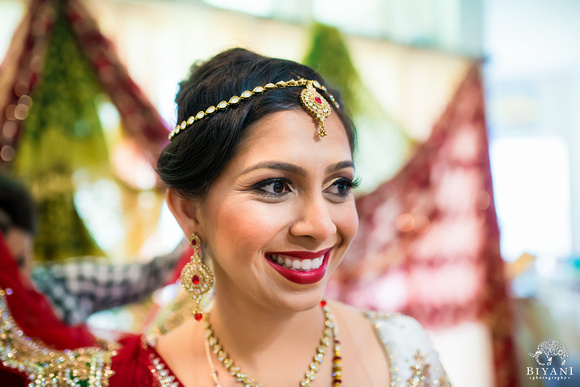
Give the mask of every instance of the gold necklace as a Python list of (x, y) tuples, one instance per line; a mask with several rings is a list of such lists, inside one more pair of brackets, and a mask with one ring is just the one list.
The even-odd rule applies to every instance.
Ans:
[(221, 387), (221, 385), (219, 382), (217, 369), (216, 371), (211, 355), (208, 342), (207, 340), (204, 340), (206, 356), (208, 360), (210, 367), (210, 373), (216, 387)]
[[(337, 336), (338, 330), (331, 310), (323, 299), (320, 304), (323, 310), (325, 318), (323, 334), (312, 361), (303, 379), (300, 381), (299, 386), (303, 387), (310, 386), (320, 368), (327, 350), (332, 343), (334, 348), (334, 352), (332, 374), (333, 379), (332, 384), (333, 387), (340, 387), (342, 382), (342, 362), (340, 350), (340, 343)], [(204, 319), (206, 355), (211, 368), (211, 375), (216, 387), (220, 386), (218, 379), (218, 374), (213, 364), (209, 350), (210, 346), (213, 352), (228, 371), (237, 381), (245, 386), (254, 387), (264, 387), (261, 383), (257, 382), (242, 371), (234, 362), (219, 342), (207, 318)]]

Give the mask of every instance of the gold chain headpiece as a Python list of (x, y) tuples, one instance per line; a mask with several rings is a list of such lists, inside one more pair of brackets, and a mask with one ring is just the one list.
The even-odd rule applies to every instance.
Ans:
[(325, 87), (315, 80), (307, 80), (302, 78), (298, 80), (280, 81), (276, 83), (269, 83), (263, 86), (257, 86), (252, 91), (246, 90), (239, 96), (234, 95), (227, 101), (221, 101), (215, 106), (210, 106), (204, 112), (203, 110), (183, 121), (175, 127), (169, 135), (170, 142), (177, 135), (188, 128), (193, 124), (219, 111), (222, 111), (233, 105), (237, 105), (240, 101), (249, 99), (256, 94), (261, 94), (266, 91), (288, 87), (305, 87), (300, 94), (300, 100), (302, 105), (309, 114), (318, 122), (319, 126), (318, 134), (321, 138), (328, 134), (324, 128), (324, 123), (332, 111), (331, 107), (324, 97), (317, 91), (317, 89), (325, 92), (330, 100), (337, 109), (341, 108), (334, 98)]

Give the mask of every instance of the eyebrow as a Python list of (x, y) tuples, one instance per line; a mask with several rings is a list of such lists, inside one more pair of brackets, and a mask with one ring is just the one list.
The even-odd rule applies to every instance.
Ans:
[[(264, 161), (248, 168), (240, 174), (243, 175), (258, 169), (270, 169), (286, 171), (287, 172), (298, 175), (303, 176), (307, 174), (307, 171), (303, 168), (294, 164), (283, 162)], [(350, 160), (346, 160), (331, 165), (326, 168), (326, 173), (331, 173), (347, 168), (354, 168), (354, 163)]]
[(354, 165), (353, 161), (349, 160), (345, 160), (334, 164), (326, 168), (326, 173), (331, 173), (347, 168), (353, 168), (354, 170)]

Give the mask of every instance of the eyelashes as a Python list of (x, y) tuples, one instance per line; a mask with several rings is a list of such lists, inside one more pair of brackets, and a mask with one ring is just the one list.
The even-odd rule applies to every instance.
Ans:
[(339, 192), (338, 194), (341, 196), (348, 196), (352, 190), (360, 185), (360, 178), (353, 179), (347, 178), (340, 178), (333, 181), (329, 188), (335, 187)]
[[(294, 189), (291, 182), (285, 178), (271, 178), (260, 181), (250, 188), (255, 192), (264, 197), (272, 199), (281, 199), (294, 192)], [(323, 189), (323, 193), (338, 198), (342, 199), (346, 198), (350, 195), (352, 190), (360, 185), (360, 178), (355, 179), (344, 177), (333, 180), (326, 188)]]
[(262, 181), (254, 185), (253, 190), (262, 195), (274, 198), (280, 197), (293, 191), (291, 188), (290, 183), (287, 179), (283, 178), (271, 178)]

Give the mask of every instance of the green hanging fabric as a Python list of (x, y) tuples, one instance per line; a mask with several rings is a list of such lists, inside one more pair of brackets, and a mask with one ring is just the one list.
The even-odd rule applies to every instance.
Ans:
[(312, 38), (309, 50), (303, 61), (303, 63), (317, 70), (329, 81), (331, 85), (339, 89), (345, 104), (353, 116), (369, 115), (375, 117), (387, 117), (378, 103), (364, 86), (359, 76), (342, 35), (337, 28), (318, 23), (315, 23), (312, 30)]
[(315, 69), (327, 79), (331, 86), (338, 89), (341, 93), (344, 103), (356, 122), (358, 133), (358, 152), (355, 156), (358, 171), (362, 177), (361, 191), (370, 191), (394, 174), (402, 164), (413, 144), (412, 140), (405, 132), (386, 112), (364, 85), (357, 71), (349, 53), (347, 46), (339, 30), (333, 27), (317, 23), (313, 25), (310, 49), (302, 62)]
[(308, 52), (303, 61), (303, 63), (317, 70), (329, 81), (332, 86), (339, 88), (344, 102), (349, 108), (352, 114), (356, 114), (360, 113), (360, 107), (358, 103), (356, 93), (357, 87), (361, 86), (361, 82), (350, 56), (348, 50), (338, 29), (318, 23), (315, 23), (313, 27), (311, 44)]
[(108, 155), (106, 143), (98, 117), (95, 99), (101, 92), (99, 83), (79, 47), (70, 25), (62, 11), (62, 6), (57, 6), (55, 23), (44, 54), (40, 83), (33, 97), (30, 112), (24, 123), (22, 138), (15, 159), (14, 172), (27, 182), (39, 206), (39, 225), (35, 248), (36, 260), (51, 261), (76, 256), (103, 254), (85, 227), (75, 208), (73, 199), (75, 191), (73, 174), (80, 169), (89, 170), (93, 180), (108, 173)]

